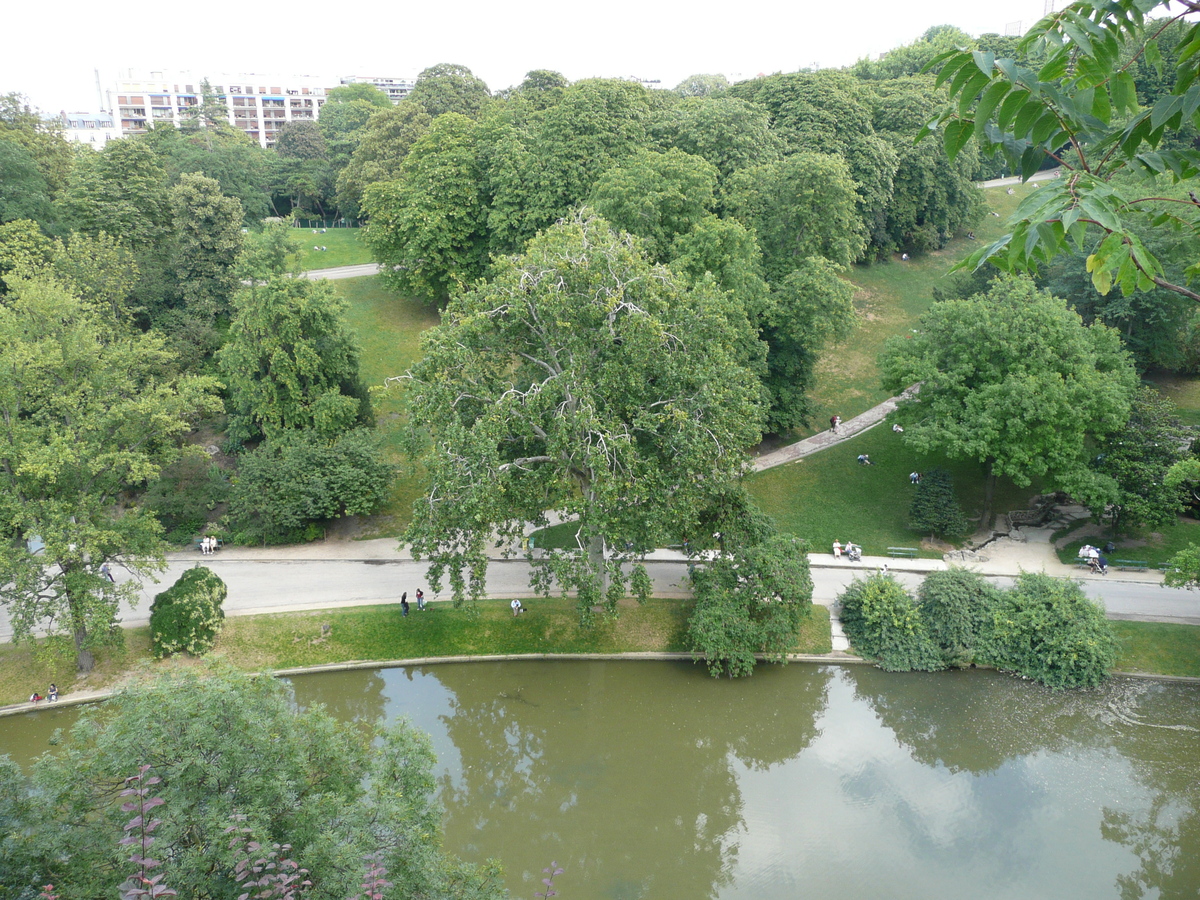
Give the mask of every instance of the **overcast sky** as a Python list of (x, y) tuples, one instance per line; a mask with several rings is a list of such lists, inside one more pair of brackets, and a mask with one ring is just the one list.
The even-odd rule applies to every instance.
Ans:
[(911, 41), (932, 25), (953, 24), (970, 33), (1003, 32), (1013, 23), (1027, 29), (1044, 13), (1046, 0), (906, 0), (861, 0), (855, 3), (746, 0), (709, 5), (658, 0), (617, 0), (571, 3), (559, 0), (356, 3), (204, 0), (184, 5), (163, 0), (119, 0), (108, 4), (89, 0), (19, 0), (6, 8), (4, 50), (0, 55), (0, 93), (20, 91), (46, 112), (97, 110), (94, 69), (99, 69), (106, 88), (118, 69), (189, 69), (197, 73), (243, 72), (329, 76), (335, 82), (340, 74), (413, 76), (427, 66), (447, 61), (468, 66), (494, 90), (519, 83), (525, 72), (535, 68), (555, 69), (570, 78), (637, 76), (673, 86), (691, 73), (723, 73), (732, 80), (815, 65), (841, 66)]

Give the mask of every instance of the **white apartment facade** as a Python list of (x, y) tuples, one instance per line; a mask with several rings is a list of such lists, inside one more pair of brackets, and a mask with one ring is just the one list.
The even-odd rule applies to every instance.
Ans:
[(72, 142), (82, 144), (98, 150), (103, 148), (108, 141), (120, 138), (122, 134), (112, 115), (107, 113), (63, 112), (58, 116), (48, 120), (61, 130), (63, 137)]
[(347, 76), (340, 79), (341, 85), (358, 84), (368, 84), (372, 85), (386, 94), (394, 105), (407, 98), (416, 84), (416, 77), (407, 78), (399, 77), (365, 76)]
[(159, 70), (141, 73), (125, 69), (117, 78), (114, 90), (109, 92), (108, 103), (122, 135), (142, 134), (158, 124), (170, 124), (177, 127), (188, 121), (203, 101), (202, 86), (206, 76), (214, 96), (224, 107), (230, 124), (266, 148), (273, 147), (281, 126), (291, 121), (316, 120), (326, 97), (327, 79), (309, 76), (289, 76), (231, 73), (203, 76), (192, 72)]

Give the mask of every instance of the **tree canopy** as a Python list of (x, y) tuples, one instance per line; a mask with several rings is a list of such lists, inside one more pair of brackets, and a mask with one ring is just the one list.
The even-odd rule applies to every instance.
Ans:
[[(388, 728), (339, 723), (320, 706), (300, 711), (286, 682), (209, 665), (204, 670), (166, 674), (123, 690), (101, 705), (87, 706), (55, 752), (44, 755), (27, 777), (6, 760), (0, 761), (0, 796), (5, 800), (6, 830), (23, 838), (6, 844), (6, 865), (0, 873), (0, 891), (11, 897), (35, 896), (40, 887), (53, 882), (57, 895), (94, 900), (118, 896), (118, 888), (139, 869), (123, 836), (135, 834), (134, 857), (158, 857), (151, 870), (159, 886), (195, 900), (237, 900), (251, 885), (237, 877), (239, 864), (264, 862), (256, 874), (287, 871), (283, 855), (307, 871), (305, 896), (318, 900), (344, 900), (362, 889), (370, 857), (386, 870), (397, 896), (489, 900), (504, 895), (496, 868), (470, 866), (442, 851), (441, 812), (435, 798), (434, 757), (429, 738), (404, 721)], [(122, 807), (129, 778), (148, 803)], [(152, 835), (153, 851), (141, 845), (142, 834)], [(143, 831), (151, 815), (158, 824)]]
[(537, 587), (548, 591), (550, 573), (564, 589), (576, 588), (585, 621), (599, 602), (613, 608), (626, 578), (617, 563), (688, 528), (723, 485), (739, 474), (745, 461), (743, 449), (758, 440), (762, 412), (753, 378), (736, 361), (731, 347), (748, 328), (744, 311), (725, 294), (685, 288), (669, 270), (654, 267), (604, 222), (585, 211), (535, 237), (522, 257), (500, 260), (493, 280), (452, 299), (439, 326), (422, 337), (424, 357), (405, 378), (410, 418), (422, 440), (431, 440), (431, 491), (416, 507), (408, 534), (415, 554), (431, 558), (430, 578), (436, 585), (448, 571), (456, 600), (482, 593), (487, 544), (494, 531), (515, 540), (526, 521), (547, 523), (547, 509), (576, 519), (581, 553), (548, 553)]
[(901, 400), (896, 416), (904, 428), (903, 441), (920, 452), (940, 451), (954, 459), (975, 459), (984, 464), (989, 479), (985, 517), (990, 511), (990, 492), (995, 476), (1004, 475), (1025, 486), (1034, 475), (1047, 476), (1063, 489), (1086, 491), (1091, 481), (1089, 439), (1118, 430), (1126, 420), (1137, 377), (1117, 332), (1098, 323), (1087, 327), (1063, 301), (1037, 290), (1028, 277), (997, 281), (986, 295), (937, 303), (922, 316), (914, 333), (889, 338), (880, 360), (885, 388), (897, 393), (917, 384), (920, 390)]
[[(140, 508), (122, 509), (120, 498), (152, 477), (177, 454), (176, 439), (189, 429), (193, 415), (219, 410), (212, 378), (170, 377), (171, 359), (158, 336), (128, 333), (53, 281), (13, 279), (6, 303), (0, 307), (0, 419), (7, 424), (0, 434), (0, 579), (7, 586), (3, 596), (17, 638), (31, 638), (38, 629), (72, 635), (80, 670), (90, 670), (94, 645), (109, 639), (119, 600), (135, 600), (135, 581), (116, 585), (99, 573), (101, 564), (118, 563), (136, 574), (149, 573), (161, 565), (161, 528), (150, 512)], [(36, 557), (25, 546), (35, 537), (46, 545)]]

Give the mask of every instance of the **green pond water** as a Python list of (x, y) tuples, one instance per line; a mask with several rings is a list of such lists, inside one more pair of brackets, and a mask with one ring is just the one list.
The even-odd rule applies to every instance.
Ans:
[[(1055, 693), (991, 672), (891, 675), (866, 667), (792, 666), (762, 669), (752, 679), (715, 681), (690, 664), (583, 661), (461, 664), (315, 675), (291, 678), (299, 704), (322, 703), (344, 720), (406, 717), (432, 735), (439, 760), (447, 847), (471, 860), (501, 859), (513, 897), (531, 898), (551, 860), (566, 870), (554, 884), (563, 900), (840, 898), (1195, 898), (1200, 895), (1200, 686), (1117, 679), (1095, 692)], [(50, 733), (74, 718), (67, 710), (0, 719), (0, 749), (26, 763), (46, 746)]]

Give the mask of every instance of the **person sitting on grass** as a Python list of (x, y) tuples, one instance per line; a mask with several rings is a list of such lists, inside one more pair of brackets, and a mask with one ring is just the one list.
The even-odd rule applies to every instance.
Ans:
[(870, 459), (868, 454), (862, 453), (857, 458), (858, 463), (865, 466), (874, 465)]

